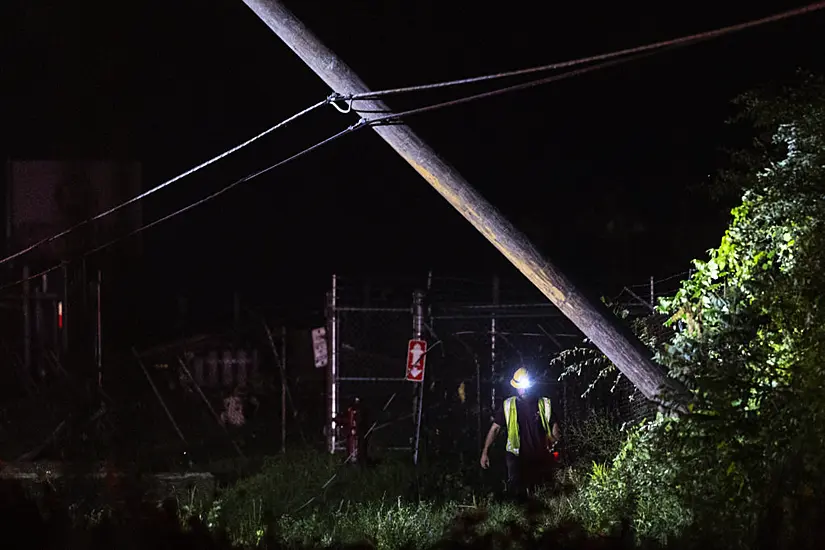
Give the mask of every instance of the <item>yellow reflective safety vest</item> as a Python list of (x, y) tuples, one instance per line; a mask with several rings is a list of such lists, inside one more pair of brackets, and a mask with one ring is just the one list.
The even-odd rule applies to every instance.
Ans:
[[(510, 397), (504, 401), (503, 408), (507, 430), (507, 436), (506, 451), (518, 456), (519, 454), (520, 443), (519, 430), (517, 416), (517, 397)], [(552, 436), (551, 415), (552, 410), (550, 398), (543, 397), (538, 400), (539, 415), (544, 429), (548, 436)]]

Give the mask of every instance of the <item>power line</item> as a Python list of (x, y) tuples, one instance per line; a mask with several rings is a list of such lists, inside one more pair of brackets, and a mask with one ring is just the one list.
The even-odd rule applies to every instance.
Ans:
[[(557, 75), (462, 98), (447, 102), (439, 103), (370, 120), (362, 118), (355, 124), (329, 138), (269, 167), (240, 179), (201, 199), (137, 229), (123, 236), (114, 239), (86, 252), (75, 259), (81, 259), (152, 227), (188, 211), (225, 193), (233, 188), (345, 135), (363, 127), (397, 123), (401, 117), (414, 115), (535, 86), (576, 76), (611, 66), (631, 61), (639, 57), (652, 55), (648, 53), (607, 62)], [(122, 204), (74, 226), (52, 237), (40, 241), (0, 261), (0, 265), (32, 250), (43, 244), (50, 242), (146, 196), (175, 180), (170, 180)], [(64, 263), (60, 263), (37, 273), (0, 287), (0, 292), (49, 273), (61, 267)], [(320, 106), (332, 101), (334, 94), (327, 99), (312, 106), (291, 117), (287, 121), (292, 120)], [(271, 131), (271, 129), (202, 165), (203, 166), (225, 156)], [(196, 170), (195, 168), (177, 177), (179, 179)]]
[[(395, 113), (369, 120), (362, 118), (355, 124), (317, 144), (265, 169), (247, 176), (203, 198), (128, 234), (110, 241), (83, 254), (76, 259), (85, 257), (174, 217), (213, 199), (237, 186), (349, 133), (363, 127), (400, 123), (402, 118), (508, 93), (570, 78), (632, 61), (651, 55), (655, 52), (648, 52), (608, 61), (564, 73), (494, 90), (409, 110), (399, 113)], [(0, 261), (0, 265), (37, 247), (71, 232), (84, 225), (111, 213), (132, 202), (139, 200), (148, 194), (158, 190), (161, 185), (146, 193), (72, 227), (48, 239), (43, 240)], [(35, 274), (0, 287), (0, 292), (51, 272), (61, 267), (62, 263)], [(306, 109), (284, 121), (281, 125), (311, 111), (320, 106), (333, 101), (337, 94), (333, 94), (325, 100)], [(264, 133), (202, 165), (213, 162), (264, 135)], [(195, 168), (177, 177), (179, 179), (196, 170)], [(167, 185), (174, 180), (170, 180), (162, 185)]]
[(470, 84), (558, 69), (598, 61), (604, 61), (631, 55), (628, 59), (599, 64), (593, 67), (525, 83), (518, 85), (407, 111), (397, 114), (391, 114), (368, 122), (372, 125), (394, 123), (404, 116), (409, 116), (539, 85), (575, 76), (623, 62), (637, 59), (644, 56), (634, 55), (666, 48), (686, 45), (809, 13), (825, 8), (825, 0), (792, 10), (739, 24), (673, 39), (558, 63), (470, 78), (356, 94), (345, 95), (334, 93), (327, 98), (303, 110), (234, 147), (128, 200), (29, 246), (0, 260), (1, 265), (90, 224), (146, 197), (232, 154), (274, 131), (324, 105), (339, 100), (353, 101), (360, 99), (373, 99), (390, 95)]
[[(634, 60), (639, 56), (632, 56), (626, 58), (607, 62), (553, 76), (466, 97), (422, 107), (370, 120), (361, 118), (356, 124), (326, 140), (296, 155), (260, 171), (240, 179), (208, 196), (123, 236), (110, 241), (83, 254), (76, 259), (83, 258), (174, 217), (213, 199), (239, 185), (337, 138), (358, 128), (396, 123), (403, 117), (410, 116), (465, 103), (564, 79)], [(155, 192), (168, 185), (236, 151), (290, 121), (332, 100), (334, 95), (306, 109), (275, 126), (228, 151), (148, 191), (48, 238), (41, 240), (18, 252), (1, 260), (0, 265), (70, 233), (94, 221), (112, 213)], [(0, 287), (0, 292), (7, 289), (44, 275), (58, 269), (63, 264), (57, 264), (43, 271)]]
[(403, 118), (458, 105), (526, 89), (566, 79), (629, 62), (653, 55), (654, 53), (650, 52), (604, 62), (579, 69), (547, 77), (472, 95), (408, 110), (400, 113), (391, 113), (384, 116), (368, 120), (370, 126), (393, 124), (400, 124)]
[(493, 74), (421, 85), (374, 91), (358, 94), (333, 94), (332, 100), (349, 101), (381, 98), (385, 96), (471, 84), (553, 70), (600, 61), (672, 47), (684, 46), (764, 25), (825, 9), (825, 1), (821, 1), (806, 6), (738, 24), (672, 39), (577, 59)]
[[(315, 150), (350, 133), (367, 126), (363, 119), (345, 129), (291, 156), (254, 173), (248, 175), (194, 202), (148, 224), (142, 226), (125, 235), (118, 237), (85, 252), (73, 260), (81, 259), (111, 246), (125, 239), (151, 228), (220, 196), (238, 186)], [(66, 262), (62, 262), (28, 277), (0, 286), (0, 292), (45, 275), (60, 268)]]
[(202, 169), (230, 155), (295, 120), (330, 102), (330, 97), (311, 106), (306, 108), (251, 138), (222, 153), (148, 190), (109, 209), (99, 213), (49, 237), (43, 239), (0, 260), (0, 266), (33, 250), (67, 235), (93, 222), (120, 210), (129, 205), (141, 200)]
[[(541, 79), (418, 108), (365, 121), (361, 119), (353, 128), (359, 127), (365, 122), (369, 125), (377, 125), (399, 123), (402, 117), (414, 115), (545, 84), (561, 80), (649, 56), (656, 50), (686, 45), (809, 13), (825, 8), (825, 0), (792, 10), (739, 24), (673, 39), (578, 59), (524, 69), (444, 82), (347, 95), (335, 93), (234, 147), (134, 197), (51, 236), (40, 240), (27, 247), (0, 260), (2, 265), (35, 249), (54, 241), (142, 199), (232, 154), (274, 131), (324, 105), (339, 100), (375, 99), (383, 96), (476, 83), (568, 67), (598, 61), (606, 61), (596, 65)], [(215, 197), (243, 182), (281, 164), (277, 164), (246, 179), (241, 180), (169, 216), (172, 217)], [(142, 228), (137, 233), (169, 218), (165, 217)], [(25, 280), (29, 280), (60, 267), (56, 266)], [(0, 291), (23, 282), (23, 280), (0, 287)]]

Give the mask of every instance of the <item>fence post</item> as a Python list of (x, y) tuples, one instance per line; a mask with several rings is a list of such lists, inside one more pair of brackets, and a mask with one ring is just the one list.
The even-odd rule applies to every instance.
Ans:
[[(494, 309), (491, 316), (490, 348), (491, 346), (491, 411), (495, 411), (496, 401), (496, 369), (497, 337), (496, 314)], [(500, 280), (497, 274), (493, 278), (492, 299), (495, 306), (499, 306), (500, 294)]]
[(562, 386), (562, 398), (563, 402), (562, 423), (562, 437), (566, 442), (569, 431), (569, 412), (567, 390), (567, 379), (563, 379)]
[(44, 366), (46, 340), (44, 336), (43, 315), (43, 302), (47, 291), (46, 274), (41, 277), (41, 285), (40, 289), (35, 283), (34, 292), (34, 333), (33, 343), (36, 353), (34, 360), (38, 373)]
[[(419, 340), (423, 339), (424, 311), (424, 292), (416, 290), (413, 294), (413, 338)], [(418, 396), (416, 402), (416, 416), (414, 450), (413, 461), (416, 466), (418, 464), (420, 432), (423, 408), (424, 389), (425, 385), (423, 379), (418, 385)]]
[(61, 341), (62, 351), (62, 356), (65, 356), (68, 352), (68, 324), (69, 318), (68, 314), (69, 310), (69, 270), (68, 263), (64, 263), (62, 268), (63, 276), (63, 289), (62, 314)]
[(30, 309), (30, 292), (29, 269), (29, 265), (23, 265), (23, 297), (22, 304), (24, 332), (23, 333), (24, 347), (23, 351), (24, 365), (27, 376), (31, 374), (31, 332)]
[(327, 439), (328, 450), (331, 454), (335, 452), (336, 444), (336, 420), (338, 413), (337, 392), (338, 364), (339, 360), (338, 351), (337, 283), (337, 275), (332, 275), (332, 287), (328, 296), (327, 319), (328, 326), (327, 330), (329, 342), (328, 352), (329, 356), (327, 371), (327, 424), (328, 428)]
[(96, 353), (98, 386), (102, 389), (102, 376), (103, 372), (102, 357), (103, 350), (102, 349), (103, 342), (102, 337), (102, 289), (102, 271), (98, 268), (96, 288), (96, 310)]

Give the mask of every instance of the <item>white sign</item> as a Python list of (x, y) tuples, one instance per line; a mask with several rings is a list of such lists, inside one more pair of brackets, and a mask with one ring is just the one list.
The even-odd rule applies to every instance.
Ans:
[(314, 355), (315, 367), (318, 368), (325, 368), (328, 363), (328, 349), (326, 337), (326, 329), (323, 327), (322, 327), (311, 330)]

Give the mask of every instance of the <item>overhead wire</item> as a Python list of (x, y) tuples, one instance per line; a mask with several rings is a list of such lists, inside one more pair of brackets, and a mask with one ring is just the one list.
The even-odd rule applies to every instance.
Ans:
[[(73, 259), (75, 261), (86, 257), (111, 246), (121, 241), (151, 228), (214, 199), (236, 187), (313, 151), (346, 135), (366, 126), (362, 118), (356, 123), (339, 132), (276, 163), (241, 178), (200, 199), (181, 208), (169, 214), (142, 226), (124, 235), (115, 238), (87, 251)], [(67, 262), (63, 261), (39, 272), (0, 287), (0, 292), (37, 278), (41, 277), (62, 267)]]
[[(154, 226), (186, 212), (211, 200), (246, 182), (355, 130), (364, 127), (398, 123), (402, 117), (406, 117), (490, 97), (539, 85), (561, 80), (634, 60), (638, 57), (652, 55), (648, 53), (598, 64), (553, 76), (466, 97), (422, 107), (373, 119), (360, 118), (357, 123), (317, 144), (267, 168), (244, 177), (199, 200), (139, 228), (123, 236), (113, 239), (78, 256), (74, 260), (84, 258)], [(47, 239), (43, 239), (0, 261), (0, 265), (5, 262), (28, 252), (42, 245), (55, 240), (146, 196), (147, 192), (71, 227)], [(54, 271), (62, 266), (62, 262), (34, 274), (7, 284), (0, 287), (0, 292)], [(292, 120), (330, 101), (331, 95), (327, 100), (320, 102), (288, 119)], [(265, 134), (260, 134), (234, 149), (235, 150)], [(176, 178), (179, 179), (197, 169), (193, 169)], [(208, 162), (230, 154), (231, 150)], [(158, 191), (162, 186), (156, 186), (150, 192)], [(171, 183), (174, 179), (160, 185), (165, 186)]]
[[(393, 124), (400, 124), (403, 118), (453, 106), (563, 80), (636, 60), (653, 55), (655, 51), (646, 51), (559, 74), (493, 90), (395, 113), (372, 119), (360, 118), (357, 123), (338, 133), (280, 162), (238, 180), (201, 199), (148, 224), (124, 236), (116, 238), (85, 253), (77, 259), (93, 254), (118, 242), (186, 212), (225, 193), (233, 188), (355, 130), (363, 127)], [(341, 97), (334, 93), (323, 101), (319, 102), (234, 148), (170, 180), (107, 211), (101, 213), (49, 238), (40, 241), (0, 261), (0, 265), (10, 260), (82, 227), (146, 196), (243, 147), (289, 122), (329, 102), (343, 113), (349, 113), (351, 109), (343, 110), (333, 102)], [(53, 271), (61, 267), (62, 263), (35, 274), (0, 287), (0, 292)]]
[(737, 24), (667, 40), (655, 42), (582, 58), (492, 74), (426, 84), (352, 94), (333, 94), (333, 99), (344, 101), (375, 99), (386, 96), (466, 85), (554, 70), (648, 52), (665, 48), (683, 46), (715, 38), (825, 9), (825, 1), (819, 1), (805, 6)]
[[(375, 99), (385, 96), (471, 84), (553, 70), (600, 61), (605, 61), (628, 56), (637, 59), (636, 55), (666, 48), (686, 45), (809, 13), (825, 8), (825, 1), (820, 1), (806, 6), (738, 24), (672, 39), (587, 57), (522, 69), (462, 79), (354, 94), (333, 93), (325, 99), (303, 110), (232, 148), (128, 200), (95, 215), (49, 237), (40, 240), (0, 260), (1, 265), (54, 241), (142, 199), (228, 156), (293, 121), (328, 103), (346, 115), (352, 110), (352, 100)], [(371, 125), (398, 123), (402, 116), (409, 116), (503, 93), (531, 87), (588, 72), (595, 69), (568, 72), (562, 77), (551, 77), (469, 97), (394, 114), (369, 121)], [(349, 102), (348, 108), (342, 109), (335, 102), (340, 100)], [(610, 65), (603, 63), (593, 67), (604, 68)], [(376, 111), (359, 111), (363, 113)]]
[(150, 189), (93, 216), (85, 219), (49, 237), (40, 240), (12, 254), (0, 259), (0, 265), (7, 263), (44, 245), (48, 244), (100, 219), (120, 210), (153, 194), (194, 173), (232, 154), (303, 116), (330, 102), (330, 97), (302, 110), (247, 140), (172, 178)]
[(493, 90), (442, 102), (411, 109), (398, 113), (392, 113), (366, 121), (371, 126), (376, 126), (394, 124), (401, 124), (404, 118), (437, 110), (497, 96), (571, 78), (633, 61), (653, 55), (653, 51), (604, 62), (579, 69)]
[[(607, 62), (553, 76), (470, 96), (389, 115), (375, 119), (367, 120), (362, 118), (355, 124), (323, 141), (316, 144), (286, 159), (240, 179), (199, 200), (139, 228), (127, 234), (111, 240), (86, 252), (75, 259), (80, 259), (88, 256), (197, 207), (225, 193), (239, 185), (246, 182), (328, 143), (359, 128), (394, 123), (400, 121), (401, 117), (413, 115), (460, 104), (569, 78), (622, 63), (628, 62), (651, 53)], [(37, 278), (56, 270), (66, 262), (62, 262), (39, 272), (0, 287), (0, 292), (7, 289)], [(18, 255), (27, 252), (23, 249)], [(38, 245), (32, 245), (32, 249)]]
[[(583, 58), (523, 69), (443, 82), (345, 95), (334, 92), (325, 99), (310, 106), (236, 146), (142, 193), (53, 235), (38, 241), (0, 260), (1, 265), (54, 241), (145, 198), (194, 173), (232, 154), (278, 129), (328, 103), (346, 115), (352, 108), (352, 101), (363, 99), (375, 99), (384, 96), (470, 84), (541, 72), (599, 61), (603, 62), (580, 69), (486, 92), (421, 107), (368, 120), (360, 119), (357, 128), (363, 123), (371, 126), (399, 124), (403, 118), (549, 83), (561, 80), (650, 56), (658, 50), (686, 45), (824, 9), (825, 1), (820, 1), (800, 8), (718, 29)], [(210, 200), (246, 180), (242, 179), (205, 199)], [(171, 215), (171, 217), (203, 203), (199, 201)], [(335, 102), (340, 100), (349, 101), (347, 109), (340, 108)], [(0, 291), (25, 281), (20, 280), (0, 288)], [(144, 228), (148, 228), (168, 218), (164, 217)], [(40, 273), (26, 280), (44, 274)]]
[[(390, 124), (399, 121), (401, 117), (410, 116), (510, 92), (569, 78), (636, 59), (635, 55), (634, 57), (610, 61), (561, 74), (462, 98), (368, 120), (363, 118), (346, 129), (298, 153), (264, 169), (248, 175), (212, 193), (169, 214), (140, 227), (131, 232), (89, 250), (74, 259), (75, 261), (91, 255), (197, 207), (222, 195), (235, 187), (316, 149), (351, 132), (364, 127)], [(59, 269), (66, 262), (61, 262), (43, 270), (0, 287), (0, 292), (37, 278)], [(40, 245), (63, 236), (93, 220), (91, 217), (88, 222), (82, 222), (51, 238), (42, 240)], [(36, 243), (18, 252), (16, 257), (37, 247), (40, 244)], [(94, 219), (98, 219), (106, 214), (101, 212)], [(327, 101), (315, 105), (311, 109), (323, 104)], [(309, 112), (305, 109), (302, 113)], [(130, 201), (140, 200), (135, 198)]]

